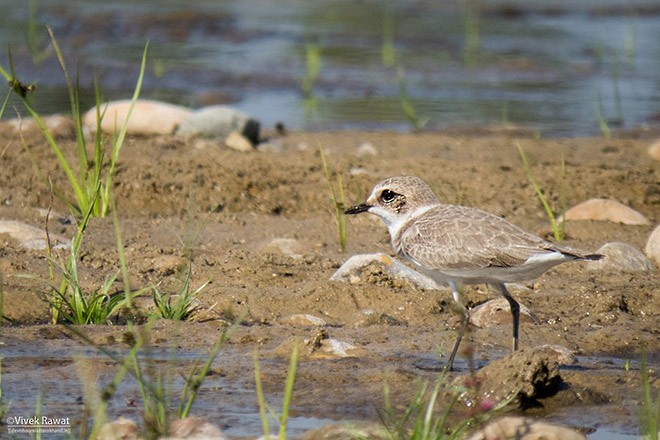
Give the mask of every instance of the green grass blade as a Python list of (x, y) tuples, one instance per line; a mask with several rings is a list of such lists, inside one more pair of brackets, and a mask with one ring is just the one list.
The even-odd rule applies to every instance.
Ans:
[(295, 381), (298, 360), (299, 350), (299, 345), (296, 341), (294, 345), (290, 361), (285, 387), (285, 393), (284, 395), (282, 412), (280, 418), (279, 440), (286, 440), (286, 430), (287, 428), (289, 411), (293, 392), (293, 388)]
[(523, 165), (523, 169), (539, 200), (544, 208), (547, 216), (551, 223), (552, 230), (555, 238), (558, 241), (562, 241), (565, 237), (560, 233), (560, 229), (558, 226), (555, 214), (538, 184), (531, 171), (526, 154), (519, 143), (516, 143)]
[(253, 362), (255, 374), (255, 384), (259, 407), (259, 412), (262, 424), (262, 429), (266, 440), (270, 440), (270, 429), (268, 419), (266, 412), (266, 404), (262, 387), (260, 370), (258, 356), (258, 351), (259, 350), (255, 349), (253, 357)]
[(103, 215), (106, 215), (109, 208), (110, 192), (117, 162), (126, 134), (128, 124), (141, 91), (146, 67), (147, 56), (149, 44), (147, 43), (144, 48), (142, 56), (140, 71), (128, 111), (119, 134), (113, 144), (110, 160), (109, 168), (106, 177), (106, 181), (103, 189), (102, 202), (104, 204)]

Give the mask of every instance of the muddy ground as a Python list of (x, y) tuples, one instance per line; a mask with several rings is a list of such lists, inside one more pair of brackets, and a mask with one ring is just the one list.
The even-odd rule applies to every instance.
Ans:
[[(292, 337), (333, 338), (356, 346), (349, 358), (304, 353), (299, 366), (292, 409), (293, 420), (379, 420), (386, 379), (401, 406), (413, 395), (419, 380), (435, 378), (444, 362), (438, 353), (450, 351), (459, 321), (447, 291), (425, 291), (377, 272), (354, 284), (328, 281), (337, 268), (354, 253), (391, 252), (387, 231), (377, 218), (367, 215), (347, 218), (347, 250), (341, 253), (329, 190), (318, 149), (325, 149), (330, 169), (342, 175), (348, 204), (364, 201), (372, 186), (384, 177), (407, 174), (423, 177), (445, 201), (486, 209), (542, 236), (551, 238), (548, 220), (522, 169), (516, 143), (527, 151), (534, 174), (555, 207), (560, 201), (562, 151), (566, 158), (569, 207), (593, 197), (614, 198), (650, 218), (651, 226), (627, 226), (606, 222), (584, 221), (567, 223), (568, 244), (591, 252), (608, 242), (623, 241), (643, 251), (648, 236), (660, 219), (660, 167), (646, 153), (650, 137), (537, 140), (530, 136), (485, 131), (479, 132), (402, 134), (386, 132), (291, 133), (278, 139), (281, 151), (236, 152), (207, 141), (162, 137), (128, 137), (122, 151), (114, 189), (132, 289), (158, 284), (160, 292), (176, 292), (191, 258), (193, 287), (211, 280), (199, 296), (200, 309), (193, 319), (183, 323), (157, 321), (151, 331), (152, 353), (161, 364), (170, 359), (180, 370), (204, 355), (229, 323), (243, 317), (213, 369), (194, 411), (236, 435), (260, 435), (251, 355), (259, 349), (265, 393), (276, 408), (281, 400)], [(639, 430), (640, 377), (638, 360), (644, 352), (657, 372), (660, 349), (660, 283), (657, 272), (589, 271), (584, 263), (570, 263), (551, 270), (516, 296), (535, 316), (521, 323), (521, 347), (560, 344), (577, 353), (577, 364), (561, 367), (562, 390), (534, 407), (516, 412), (568, 425), (589, 433), (603, 428), (632, 435)], [(35, 395), (41, 392), (44, 411), (81, 417), (84, 369), (73, 357), (90, 357), (94, 374), (110, 378), (118, 366), (60, 327), (49, 325), (46, 251), (26, 249), (8, 235), (0, 235), (0, 270), (4, 302), (2, 381), (4, 401), (10, 400), (14, 412), (35, 410)], [(67, 188), (66, 178), (39, 133), (27, 133), (23, 141), (8, 129), (0, 135), (0, 218), (45, 227), (44, 210), (50, 209), (48, 233), (72, 238), (75, 228), (65, 204), (50, 192), (48, 178), (59, 188)], [(87, 289), (96, 289), (119, 268), (113, 220), (109, 217), (90, 221), (78, 270)], [(509, 354), (510, 323), (470, 331), (478, 368)], [(112, 350), (125, 350), (126, 327), (119, 317), (116, 324), (78, 328), (96, 342)], [(139, 419), (139, 394), (127, 384), (111, 402), (111, 413)], [(471, 307), (498, 296), (482, 285), (464, 289)], [(322, 329), (286, 321), (293, 314), (311, 314), (328, 322)], [(358, 147), (369, 142), (378, 154), (358, 153)], [(458, 360), (458, 374), (468, 371), (465, 359)], [(147, 308), (151, 301), (146, 297), (137, 303)], [(121, 277), (115, 289), (123, 289)]]

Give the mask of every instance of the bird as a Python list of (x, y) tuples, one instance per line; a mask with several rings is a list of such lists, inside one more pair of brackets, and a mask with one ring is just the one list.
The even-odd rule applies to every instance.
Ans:
[(556, 265), (572, 260), (597, 260), (603, 258), (600, 254), (586, 253), (550, 242), (524, 230), (503, 218), (480, 209), (471, 207), (442, 203), (427, 183), (415, 176), (399, 176), (388, 178), (376, 184), (366, 201), (345, 210), (345, 214), (352, 215), (368, 212), (381, 218), (388, 229), (394, 251), (436, 282), (450, 287), (453, 299), (462, 312), (461, 326), (446, 366), (451, 371), (460, 344), (469, 323), (469, 314), (459, 292), (460, 286), (467, 284), (486, 284), (491, 286), (503, 296), (509, 304), (512, 317), (512, 351), (519, 350), (519, 324), (520, 306), (507, 289), (505, 283), (519, 282), (535, 279)]

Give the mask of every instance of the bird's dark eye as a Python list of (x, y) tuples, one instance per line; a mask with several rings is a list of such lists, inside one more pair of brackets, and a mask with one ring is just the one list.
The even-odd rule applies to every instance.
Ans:
[(397, 195), (398, 194), (390, 190), (386, 189), (387, 190), (383, 190), (380, 197), (382, 201), (386, 203), (391, 203), (396, 197)]

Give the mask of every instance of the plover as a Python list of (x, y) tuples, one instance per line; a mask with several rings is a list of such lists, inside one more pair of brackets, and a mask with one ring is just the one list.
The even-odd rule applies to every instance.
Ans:
[(556, 245), (526, 231), (502, 218), (479, 209), (442, 203), (428, 185), (422, 179), (412, 176), (387, 178), (375, 186), (365, 203), (348, 208), (346, 214), (372, 213), (380, 217), (388, 227), (393, 247), (397, 254), (412, 262), (416, 267), (440, 284), (449, 285), (454, 300), (462, 310), (462, 321), (454, 347), (446, 365), (451, 370), (460, 343), (468, 325), (468, 313), (459, 293), (459, 285), (464, 284), (488, 284), (497, 290), (509, 303), (513, 322), (513, 350), (518, 350), (519, 320), (519, 305), (506, 288), (505, 283), (518, 282), (534, 279), (556, 265), (573, 260), (596, 260), (603, 257), (598, 254), (589, 254)]

